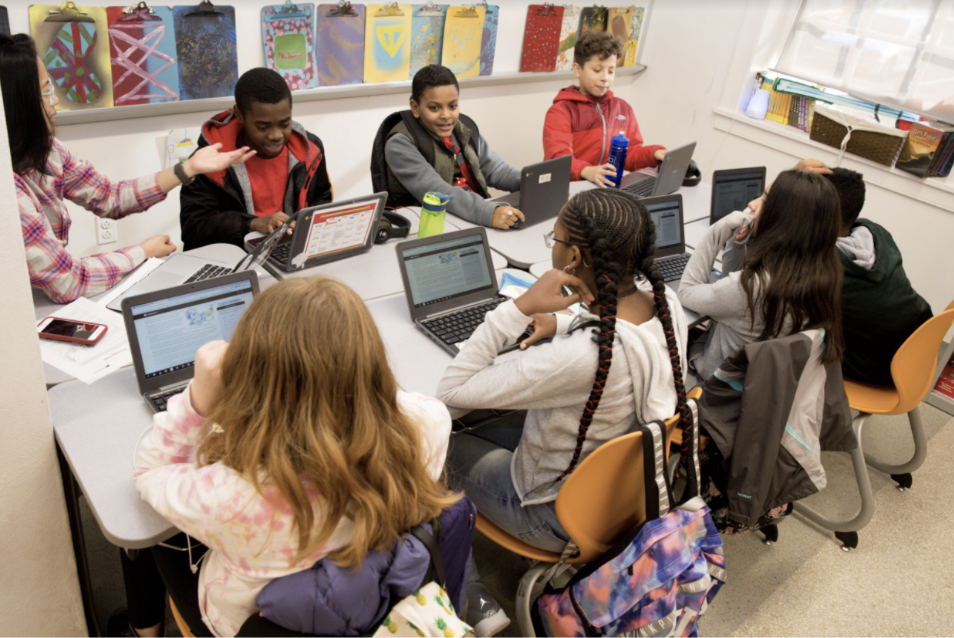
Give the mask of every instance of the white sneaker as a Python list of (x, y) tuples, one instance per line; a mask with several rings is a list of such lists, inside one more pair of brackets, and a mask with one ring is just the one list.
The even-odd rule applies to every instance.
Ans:
[(494, 636), (509, 626), (511, 620), (496, 601), (485, 586), (480, 581), (468, 584), (465, 611), (465, 621), (473, 628), (475, 636), (482, 638)]

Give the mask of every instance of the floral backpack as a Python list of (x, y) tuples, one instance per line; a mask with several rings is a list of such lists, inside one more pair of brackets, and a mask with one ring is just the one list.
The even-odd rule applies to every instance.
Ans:
[(654, 422), (641, 427), (646, 475), (645, 483), (647, 522), (626, 536), (602, 556), (581, 568), (565, 586), (558, 588), (548, 585), (531, 609), (536, 635), (559, 636), (696, 636), (698, 621), (725, 581), (725, 565), (721, 540), (705, 503), (698, 495), (700, 475), (698, 409), (695, 400), (689, 400), (691, 421), (684, 424), (682, 462), (686, 467), (687, 484), (680, 505), (674, 508), (665, 466), (666, 432), (664, 423)]

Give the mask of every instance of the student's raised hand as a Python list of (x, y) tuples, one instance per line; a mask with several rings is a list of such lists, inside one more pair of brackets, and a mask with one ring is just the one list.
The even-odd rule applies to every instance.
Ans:
[(139, 245), (144, 249), (147, 258), (161, 258), (169, 255), (176, 250), (176, 245), (173, 243), (168, 235), (159, 235), (148, 238)]
[[(288, 215), (283, 212), (277, 212), (270, 215), (261, 217), (257, 217), (250, 222), (250, 230), (259, 232), (266, 235), (270, 234), (280, 227), (288, 219)], [(289, 235), (294, 227), (295, 221), (289, 227)]]
[(493, 228), (505, 229), (509, 229), (518, 221), (524, 221), (525, 217), (521, 211), (515, 208), (508, 206), (498, 206), (493, 213), (492, 224)]
[[(595, 298), (581, 279), (557, 269), (552, 269), (541, 276), (528, 290), (515, 300), (516, 308), (526, 316), (531, 316), (563, 310), (580, 301), (587, 304), (591, 304)], [(569, 288), (571, 292), (568, 295), (564, 287)]]
[(612, 164), (608, 163), (600, 166), (588, 166), (581, 171), (582, 178), (595, 184), (601, 188), (606, 187), (614, 187), (615, 185), (609, 178), (617, 174), (616, 168)]
[(795, 170), (823, 175), (831, 174), (832, 170), (825, 164), (817, 159), (809, 158), (802, 160), (795, 165), (794, 170)]
[(541, 340), (556, 335), (557, 321), (554, 315), (550, 314), (535, 314), (531, 316), (533, 323), (533, 333), (520, 344), (519, 348), (523, 350)]
[(257, 153), (246, 146), (229, 152), (219, 152), (223, 144), (217, 143), (197, 150), (185, 163), (183, 167), (188, 177), (202, 174), (224, 170), (235, 164), (242, 164)]
[(205, 344), (197, 350), (195, 360), (195, 374), (190, 386), (190, 395), (192, 407), (196, 413), (203, 417), (207, 416), (222, 393), (222, 363), (229, 344), (221, 339)]

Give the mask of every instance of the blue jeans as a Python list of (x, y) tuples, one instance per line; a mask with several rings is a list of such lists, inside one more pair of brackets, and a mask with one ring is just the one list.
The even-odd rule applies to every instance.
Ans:
[(452, 488), (465, 492), (474, 502), (479, 512), (506, 532), (532, 546), (552, 552), (562, 552), (569, 538), (559, 522), (555, 510), (555, 501), (523, 507), (511, 478), (511, 461), (522, 434), (522, 428), (511, 427), (491, 429), (477, 434), (460, 434), (452, 437), (447, 459), (448, 480)]

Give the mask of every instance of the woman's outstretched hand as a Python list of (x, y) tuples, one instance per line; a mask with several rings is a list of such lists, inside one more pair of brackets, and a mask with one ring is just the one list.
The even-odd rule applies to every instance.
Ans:
[(219, 152), (223, 144), (218, 143), (198, 149), (184, 164), (185, 173), (191, 177), (197, 175), (224, 170), (235, 164), (242, 164), (257, 153), (248, 147), (244, 147), (228, 152)]

